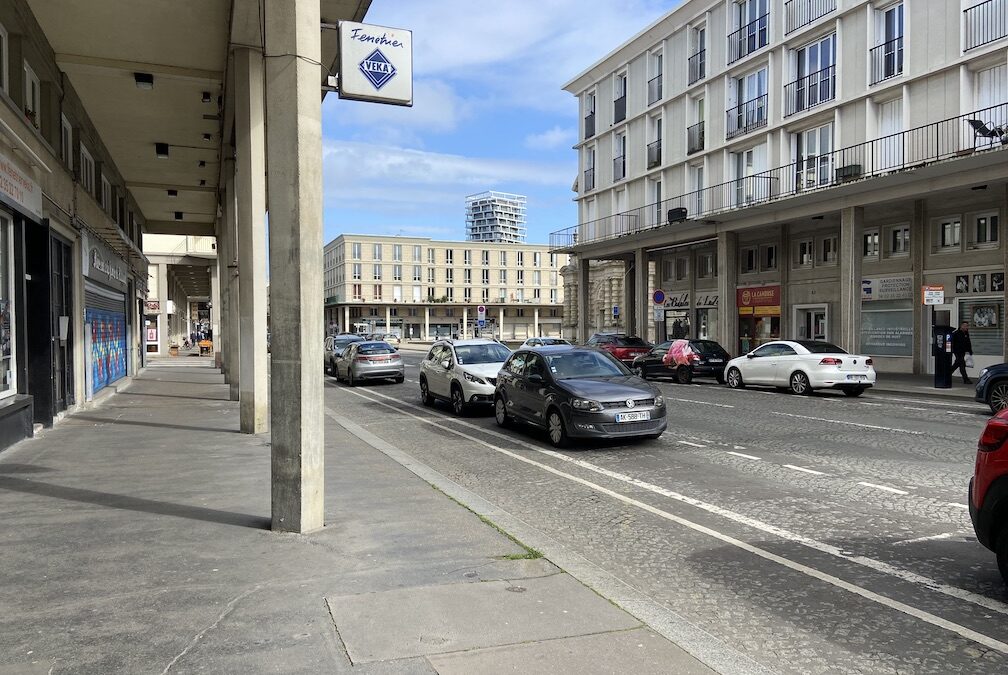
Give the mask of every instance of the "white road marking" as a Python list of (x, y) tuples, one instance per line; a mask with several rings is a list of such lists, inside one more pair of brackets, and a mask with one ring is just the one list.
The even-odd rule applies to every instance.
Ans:
[(936, 535), (926, 536), (919, 537), (895, 542), (895, 545), (903, 545), (915, 543), (945, 539), (953, 537), (957, 535), (957, 533), (950, 532)]
[(726, 451), (726, 453), (732, 455), (743, 458), (753, 460), (757, 460), (758, 462), (762, 458), (755, 456), (746, 454), (733, 451)]
[(790, 469), (811, 474), (818, 475), (827, 475), (823, 472), (806, 468), (794, 465), (784, 464), (783, 466)]
[(816, 417), (781, 412), (771, 411), (771, 414), (788, 417), (797, 418), (815, 421), (853, 426), (870, 429), (903, 433), (914, 435), (924, 435), (923, 432), (902, 429), (882, 426), (859, 423), (840, 420)]
[(907, 410), (922, 411), (927, 411), (927, 409), (926, 408), (907, 406), (902, 406), (903, 408)]
[(700, 448), (704, 448), (707, 446), (683, 440), (681, 440), (676, 441), (680, 444), (687, 445), (693, 447)]
[(665, 397), (667, 400), (671, 400), (679, 402), (693, 403), (695, 404), (706, 405), (723, 408), (734, 408), (735, 406), (731, 405), (711, 402), (694, 400), (688, 399)]
[(738, 445), (734, 445), (733, 448), (735, 450), (743, 450), (748, 449), (744, 446)]
[(966, 509), (966, 510), (970, 509), (968, 504), (959, 503), (955, 502), (948, 502), (947, 505), (958, 508)]
[[(879, 403), (875, 403), (863, 401), (858, 402), (862, 405), (878, 407), (882, 407), (884, 404)], [(839, 400), (841, 399), (837, 399), (835, 400)]]
[(905, 495), (910, 494), (906, 491), (891, 487), (867, 482), (862, 481), (857, 483), (859, 485), (869, 487), (881, 490), (900, 495)]
[[(630, 497), (457, 430), (441, 426), (447, 431), (499, 453), (557, 476), (582, 485), (624, 503), (706, 535), (798, 572), (825, 582), (864, 598), (921, 620), (1008, 655), (1008, 644), (928, 612), (861, 587), (807, 565), (799, 563)], [(503, 438), (543, 454), (654, 492), (763, 531), (896, 577), (1003, 614), (1008, 614), (1008, 606), (996, 600), (933, 580), (864, 556), (853, 556), (834, 546), (804, 537), (731, 511), (592, 464), (554, 451), (545, 450), (520, 440), (456, 419), (452, 419), (463, 426)], [(378, 401), (359, 392), (347, 390), (351, 394), (394, 410), (395, 406)], [(421, 423), (439, 427), (438, 421), (403, 412)], [(413, 405), (376, 392), (369, 392), (415, 409), (424, 410)], [(327, 414), (334, 418), (334, 413), (327, 409)]]
[(972, 404), (934, 399), (930, 400), (884, 397), (878, 397), (888, 402), (911, 403), (926, 404), (934, 406), (946, 407), (969, 408), (976, 408), (982, 404)]
[(976, 417), (977, 413), (968, 412), (950, 411), (944, 411), (948, 415), (954, 415), (961, 416)]

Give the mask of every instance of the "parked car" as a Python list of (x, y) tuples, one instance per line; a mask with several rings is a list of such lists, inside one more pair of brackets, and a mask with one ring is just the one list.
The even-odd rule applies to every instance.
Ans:
[(1008, 362), (982, 369), (975, 387), (975, 399), (988, 405), (993, 413), (997, 413), (1008, 407)]
[(523, 421), (546, 429), (552, 446), (563, 447), (573, 438), (618, 438), (635, 437), (658, 438), (667, 427), (666, 408), (663, 397), (655, 387), (635, 375), (618, 361), (595, 349), (571, 346), (547, 346), (531, 349), (521, 349), (513, 353), (500, 371), (494, 397), (495, 418), (499, 426), (508, 426), (514, 420)]
[(849, 396), (856, 397), (875, 384), (876, 374), (871, 357), (860, 355), (852, 355), (833, 344), (821, 341), (798, 340), (794, 341), (772, 341), (728, 362), (725, 375), (728, 386), (736, 389), (749, 385), (767, 385), (789, 389), (794, 394), (809, 395), (819, 389), (839, 389)]
[(571, 343), (563, 338), (543, 337), (532, 337), (525, 340), (525, 342), (518, 348), (524, 348), (557, 345), (570, 345)]
[(712, 377), (722, 384), (725, 382), (724, 375), (725, 366), (731, 358), (719, 343), (709, 340), (696, 340), (680, 339), (663, 342), (655, 346), (646, 354), (635, 359), (632, 364), (632, 369), (636, 375), (645, 379), (649, 377), (673, 377), (678, 383), (689, 384), (695, 376)]
[(974, 475), (969, 484), (968, 501), (970, 515), (977, 538), (981, 544), (995, 553), (998, 567), (1003, 580), (1008, 584), (1008, 409), (1002, 409), (988, 421), (978, 443)]
[(337, 357), (349, 344), (365, 341), (362, 336), (351, 334), (341, 334), (326, 338), (324, 356), (324, 370), (329, 373), (334, 374), (336, 373), (335, 365)]
[(388, 343), (396, 345), (400, 344), (400, 338), (397, 334), (391, 333), (386, 333), (381, 335), (379, 339), (383, 340)]
[(646, 354), (651, 350), (651, 345), (641, 338), (620, 333), (596, 333), (585, 343), (585, 347), (593, 347), (607, 351), (627, 366), (631, 366), (635, 358)]
[(498, 372), (511, 353), (507, 347), (493, 340), (485, 339), (469, 339), (465, 340), (439, 340), (432, 347), (420, 365), (419, 381), (421, 400), (426, 405), (431, 405), (437, 399), (449, 400), (456, 415), (463, 415), (474, 405), (492, 403)]
[(347, 345), (336, 361), (335, 374), (337, 381), (344, 380), (351, 387), (363, 381), (379, 379), (390, 379), (401, 384), (404, 380), (404, 364), (397, 350), (385, 341), (360, 341)]

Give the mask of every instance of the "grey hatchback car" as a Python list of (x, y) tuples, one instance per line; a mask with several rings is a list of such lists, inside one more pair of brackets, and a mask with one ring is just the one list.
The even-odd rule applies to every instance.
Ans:
[(665, 431), (667, 424), (666, 405), (658, 389), (634, 374), (609, 354), (591, 348), (570, 346), (548, 346), (519, 350), (512, 354), (500, 370), (494, 396), (495, 417), (498, 425), (504, 427), (517, 420), (545, 428), (552, 445), (563, 448), (574, 438), (592, 438), (613, 439), (629, 437), (657, 438)]
[(351, 387), (365, 380), (384, 379), (391, 379), (398, 383), (404, 382), (404, 364), (396, 349), (385, 341), (364, 341), (348, 344), (336, 360), (335, 367), (336, 381), (343, 380)]

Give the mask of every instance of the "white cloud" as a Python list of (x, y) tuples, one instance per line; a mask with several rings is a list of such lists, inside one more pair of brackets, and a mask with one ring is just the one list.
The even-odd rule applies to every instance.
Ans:
[(576, 131), (572, 128), (567, 128), (559, 126), (556, 126), (543, 132), (526, 136), (524, 143), (525, 147), (536, 150), (547, 149), (555, 149), (571, 145), (576, 142)]

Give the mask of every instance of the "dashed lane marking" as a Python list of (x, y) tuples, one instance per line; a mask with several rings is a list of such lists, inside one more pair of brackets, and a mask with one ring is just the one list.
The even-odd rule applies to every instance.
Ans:
[(900, 495), (905, 495), (909, 494), (909, 492), (895, 488), (883, 485), (876, 484), (862, 481), (857, 483), (859, 485), (872, 488), (881, 490)]
[(692, 447), (701, 448), (705, 448), (706, 446), (701, 444), (695, 443), (689, 441), (681, 440), (676, 441), (680, 444), (687, 445)]
[(751, 460), (755, 460), (760, 461), (762, 458), (755, 456), (733, 451), (726, 451), (726, 453), (735, 456)]
[(927, 411), (927, 409), (926, 408), (907, 406), (903, 406), (902, 405), (903, 409), (909, 410), (920, 411)]
[(788, 417), (828, 423), (855, 426), (861, 428), (903, 433), (914, 435), (924, 435), (924, 432), (861, 423), (802, 415), (781, 412), (771, 411), (771, 414)]
[(946, 539), (956, 536), (958, 533), (951, 532), (935, 535), (925, 536), (899, 541), (895, 542), (895, 545), (903, 545), (928, 541), (932, 541)]
[(967, 510), (969, 509), (969, 505), (967, 504), (960, 503), (956, 502), (948, 502), (947, 505), (950, 506)]
[(789, 464), (783, 464), (784, 467), (790, 469), (797, 471), (815, 475), (827, 475), (823, 472), (798, 466)]
[(802, 536), (715, 505), (704, 502), (558, 452), (540, 448), (530, 443), (457, 419), (435, 413), (438, 421), (404, 411), (400, 407), (408, 407), (428, 414), (432, 412), (375, 391), (368, 393), (396, 402), (400, 408), (355, 391), (345, 390), (350, 394), (394, 410), (425, 424), (439, 428), (513, 459), (609, 496), (614, 499), (711, 537), (793, 570), (837, 587), (1008, 655), (1008, 644), (918, 608), (861, 587), (815, 568), (794, 561), (582, 478), (495, 445), (481, 438), (441, 425), (439, 421), (450, 421), (473, 430), (501, 438), (539, 453), (690, 505), (750, 527), (927, 588), (934, 591), (1007, 615), (1008, 605), (994, 599), (940, 582), (871, 558), (848, 554), (837, 547)]
[(711, 402), (687, 399), (669, 397), (665, 396), (666, 400), (671, 400), (679, 402), (691, 403), (696, 404), (702, 405), (706, 405), (723, 408), (736, 408), (733, 405)]

